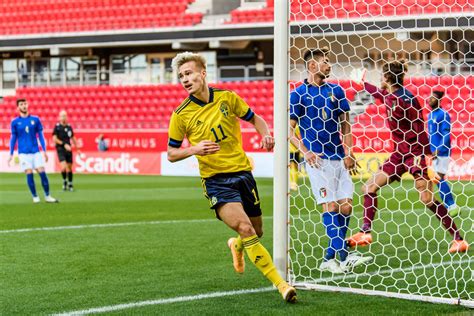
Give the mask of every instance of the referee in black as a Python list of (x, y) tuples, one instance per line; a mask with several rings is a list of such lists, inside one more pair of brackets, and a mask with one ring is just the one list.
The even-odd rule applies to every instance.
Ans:
[(72, 192), (74, 190), (73, 185), (73, 170), (72, 172), (73, 157), (71, 145), (71, 140), (77, 151), (80, 154), (77, 144), (72, 127), (67, 123), (67, 114), (64, 110), (59, 113), (59, 122), (55, 126), (53, 133), (53, 140), (56, 145), (57, 155), (60, 163), (62, 178), (63, 176), (63, 191), (68, 190)]

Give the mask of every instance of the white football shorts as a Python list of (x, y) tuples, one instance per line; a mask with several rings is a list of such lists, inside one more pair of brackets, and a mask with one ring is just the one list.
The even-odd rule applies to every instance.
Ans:
[(318, 204), (333, 202), (344, 199), (353, 199), (354, 185), (348, 170), (344, 166), (343, 160), (335, 160), (321, 159), (321, 166), (318, 168), (314, 168), (306, 164), (306, 170), (309, 176), (313, 194)]
[(433, 160), (432, 166), (434, 171), (438, 172), (436, 173), (447, 174), (449, 169), (450, 158), (449, 156), (445, 156), (441, 157), (438, 156), (435, 160)]
[(19, 159), (21, 170), (24, 171), (28, 169), (32, 169), (33, 170), (44, 166), (45, 165), (43, 157), (40, 152), (36, 152), (38, 153), (30, 154), (19, 154)]

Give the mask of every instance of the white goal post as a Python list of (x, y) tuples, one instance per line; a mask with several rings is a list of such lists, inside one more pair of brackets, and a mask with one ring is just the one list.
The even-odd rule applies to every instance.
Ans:
[[(379, 209), (376, 216), (375, 242), (361, 251), (375, 257), (374, 262), (350, 274), (335, 275), (317, 271), (328, 243), (321, 219), (321, 210), (315, 203), (308, 178), (304, 176), (304, 162), (299, 162), (300, 176), (298, 190), (291, 192), (289, 174), (289, 95), (294, 86), (305, 78), (305, 70), (302, 58), (306, 49), (327, 46), (331, 53), (332, 72), (329, 81), (342, 85), (351, 104), (351, 119), (359, 124), (355, 131), (365, 136), (363, 142), (356, 145), (362, 150), (356, 155), (364, 170), (354, 179), (355, 187), (353, 212), (348, 237), (357, 231), (363, 221), (361, 185), (389, 155), (386, 146), (390, 134), (385, 126), (383, 105), (376, 106), (372, 98), (351, 86), (349, 75), (353, 69), (369, 68), (367, 81), (379, 86), (382, 63), (389, 59), (404, 58), (408, 64), (407, 80), (416, 97), (425, 98), (437, 87), (444, 86), (450, 109), (457, 116), (452, 119), (457, 137), (453, 140), (457, 158), (452, 157), (448, 177), (458, 204), (464, 211), (463, 215), (454, 219), (467, 242), (474, 242), (474, 204), (473, 176), (464, 170), (474, 163), (472, 136), (474, 132), (474, 116), (467, 110), (471, 105), (474, 111), (474, 26), (473, 11), (466, 12), (458, 7), (448, 14), (437, 7), (422, 15), (396, 15), (397, 7), (391, 16), (370, 16), (369, 8), (361, 17), (348, 14), (346, 18), (331, 14), (321, 19), (310, 17), (301, 20), (306, 11), (296, 13), (289, 8), (308, 8), (318, 1), (290, 0), (274, 0), (274, 134), (276, 143), (274, 155), (273, 256), (277, 269), (288, 281), (299, 289), (345, 292), (464, 306), (474, 308), (474, 261), (472, 250), (466, 253), (447, 254), (451, 238), (436, 219), (419, 201), (415, 188), (411, 186), (413, 178), (405, 177), (379, 192)], [(438, 187), (434, 184), (434, 192), (439, 200)], [(327, 5), (336, 1), (319, 0)], [(365, 131), (365, 124), (370, 125), (370, 132)], [(319, 8), (313, 12), (329, 12)], [(458, 48), (469, 47), (466, 52)], [(354, 11), (357, 15), (357, 7), (354, 3)], [(363, 6), (364, 0), (356, 3)], [(345, 10), (343, 6), (334, 10)]]

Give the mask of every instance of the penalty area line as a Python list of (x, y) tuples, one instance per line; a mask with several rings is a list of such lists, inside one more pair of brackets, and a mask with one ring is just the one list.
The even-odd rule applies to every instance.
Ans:
[(164, 299), (150, 300), (138, 302), (100, 307), (68, 312), (65, 312), (57, 314), (53, 314), (53, 316), (70, 316), (94, 314), (99, 313), (110, 312), (127, 309), (147, 306), (156, 305), (161, 305), (175, 303), (194, 301), (206, 299), (215, 298), (238, 295), (268, 292), (276, 290), (272, 287), (266, 287), (264, 288), (260, 288), (240, 290), (229, 291), (223, 292), (214, 292), (206, 294), (202, 294), (187, 296), (183, 296)]

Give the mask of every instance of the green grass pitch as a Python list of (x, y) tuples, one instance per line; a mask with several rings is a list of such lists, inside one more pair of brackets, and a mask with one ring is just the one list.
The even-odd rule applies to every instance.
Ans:
[[(61, 200), (59, 204), (32, 204), (23, 174), (0, 174), (0, 315), (43, 315), (152, 300), (166, 299), (237, 290), (267, 288), (270, 284), (248, 261), (245, 275), (236, 275), (233, 271), (230, 254), (226, 245), (226, 239), (235, 234), (215, 218), (203, 196), (199, 178), (93, 175), (75, 175), (77, 192), (60, 192), (61, 180), (59, 175), (50, 175), (52, 195)], [(276, 290), (130, 308), (106, 313), (116, 315), (384, 315), (403, 315), (472, 314), (472, 310), (461, 307), (351, 294), (308, 291), (298, 291), (299, 301), (296, 305), (284, 304)], [(409, 226), (415, 213), (404, 214), (400, 209), (408, 209), (417, 198), (412, 192), (408, 197), (403, 187), (413, 186), (411, 181), (404, 181), (403, 185), (382, 191), (382, 195), (396, 198), (381, 201), (382, 210), (374, 225), (380, 228), (371, 251), (385, 253), (376, 258), (376, 263), (385, 268), (404, 268), (405, 259), (439, 262), (449, 259), (446, 253), (449, 239), (442, 230), (431, 228), (440, 226), (427, 212), (417, 215), (428, 236), (435, 234), (443, 242), (420, 244), (416, 238), (422, 228)], [(293, 203), (307, 207), (299, 212), (293, 207), (294, 227), (301, 230), (311, 216), (317, 225), (304, 228), (316, 233), (301, 236), (303, 241), (294, 268), (302, 276), (321, 277), (313, 265), (318, 264), (325, 239), (318, 212), (314, 211), (307, 191), (302, 190), (300, 195), (294, 195)], [(473, 279), (474, 262), (472, 249), (468, 254), (455, 255), (455, 260), (468, 260), (462, 274), (456, 276), (458, 283), (451, 276), (439, 294), (451, 293), (455, 287), (473, 295), (474, 290)], [(265, 218), (263, 243), (271, 252), (272, 244), (272, 181), (268, 179), (257, 179)], [(372, 277), (363, 279), (377, 289), (393, 285), (405, 288), (404, 274), (392, 279)], [(474, 205), (474, 189), (471, 183), (464, 186), (456, 185), (455, 190), (465, 205)], [(472, 232), (473, 212), (468, 212), (462, 224), (462, 230), (470, 232), (466, 239), (474, 240)], [(18, 229), (86, 225), (73, 229), (18, 231)], [(390, 240), (401, 243), (407, 249), (426, 249), (423, 251), (398, 251), (395, 245), (383, 245)], [(424, 279), (424, 285), (418, 284), (421, 293), (431, 286), (434, 278), (444, 277), (435, 273), (433, 277)], [(360, 203), (357, 199), (355, 211), (356, 219), (362, 217)], [(89, 226), (96, 224), (110, 224), (114, 223), (132, 223), (120, 226)], [(316, 259), (303, 259), (313, 251)], [(357, 221), (352, 220), (351, 229), (356, 229)], [(36, 175), (37, 188), (41, 194), (39, 179)], [(374, 266), (369, 266), (366, 272), (374, 271)], [(437, 257), (431, 258), (429, 253), (437, 253)], [(394, 222), (385, 225), (383, 219)], [(423, 208), (418, 203), (414, 208)]]

